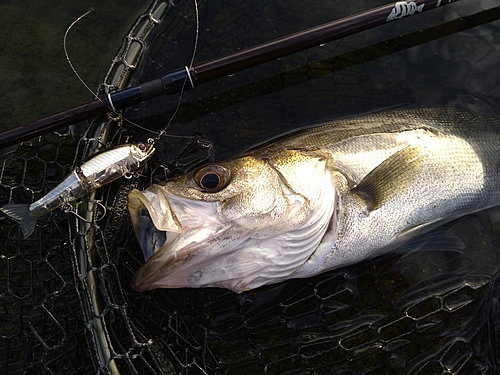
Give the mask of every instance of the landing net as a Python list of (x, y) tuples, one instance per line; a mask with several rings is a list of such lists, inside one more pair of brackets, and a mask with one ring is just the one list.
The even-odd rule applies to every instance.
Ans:
[[(29, 203), (43, 196), (75, 167), (98, 151), (114, 145), (153, 138), (164, 129), (166, 134), (159, 138), (156, 155), (140, 176), (115, 182), (83, 200), (72, 213), (57, 210), (39, 221), (34, 234), (25, 241), (16, 222), (2, 215), (0, 225), (0, 372), (12, 374), (363, 374), (495, 374), (500, 370), (500, 227), (494, 210), (460, 219), (438, 233), (440, 241), (423, 248), (399, 252), (303, 280), (293, 280), (240, 294), (218, 289), (165, 290), (137, 293), (129, 287), (132, 276), (145, 260), (132, 232), (126, 205), (126, 192), (180, 174), (204, 162), (227, 158), (271, 137), (294, 129), (355, 114), (395, 108), (452, 106), (497, 115), (500, 98), (499, 49), (500, 13), (494, 0), (458, 3), (269, 63), (204, 85), (178, 96), (158, 98), (125, 111), (122, 116), (108, 115), (30, 140), (0, 155), (0, 205), (10, 202)], [(155, 1), (130, 29), (99, 90), (102, 94), (158, 77), (169, 71), (190, 64), (194, 50), (195, 62), (200, 62), (341, 17), (385, 4), (381, 1), (341, 2), (232, 1), (218, 2), (179, 1), (174, 4)], [(450, 250), (447, 240), (457, 234), (466, 246)]]

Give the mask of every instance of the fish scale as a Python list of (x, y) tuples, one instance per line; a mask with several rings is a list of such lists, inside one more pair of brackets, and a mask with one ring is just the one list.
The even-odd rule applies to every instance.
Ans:
[[(129, 193), (129, 208), (135, 233), (148, 260), (134, 275), (133, 287), (140, 291), (157, 288), (198, 287), (223, 287), (239, 292), (289, 279), (310, 277), (331, 269), (344, 266), (386, 253), (417, 236), (458, 217), (500, 204), (500, 120), (455, 109), (414, 109), (367, 115), (318, 126), (275, 140), (228, 161), (201, 167), (185, 175), (148, 188), (145, 192), (133, 191)], [(196, 177), (208, 174), (222, 182), (214, 189), (206, 188)], [(308, 242), (302, 237), (305, 232), (310, 237)]]

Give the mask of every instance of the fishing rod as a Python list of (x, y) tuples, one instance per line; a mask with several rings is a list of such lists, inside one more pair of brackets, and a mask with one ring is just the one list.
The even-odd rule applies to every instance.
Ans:
[(183, 87), (188, 89), (209, 81), (233, 74), (248, 68), (267, 62), (372, 28), (416, 14), (455, 2), (460, 0), (408, 0), (395, 2), (302, 31), (245, 49), (190, 67), (186, 66), (168, 73), (157, 79), (112, 93), (101, 99), (96, 100), (56, 113), (35, 121), (19, 125), (0, 133), (0, 148), (6, 147), (68, 125), (108, 112), (116, 112), (127, 107), (132, 106), (161, 95), (179, 93)]

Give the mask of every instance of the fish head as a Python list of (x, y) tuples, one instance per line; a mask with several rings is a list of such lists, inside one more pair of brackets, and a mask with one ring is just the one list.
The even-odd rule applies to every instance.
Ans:
[(147, 261), (137, 272), (132, 282), (133, 289), (141, 291), (159, 288), (200, 287), (223, 287), (239, 292), (288, 279), (311, 255), (320, 243), (330, 225), (336, 199), (336, 192), (329, 172), (327, 156), (284, 150), (272, 156), (246, 155), (227, 162), (206, 165), (187, 174), (150, 187), (144, 191), (133, 190), (129, 194), (128, 206), (135, 233)]

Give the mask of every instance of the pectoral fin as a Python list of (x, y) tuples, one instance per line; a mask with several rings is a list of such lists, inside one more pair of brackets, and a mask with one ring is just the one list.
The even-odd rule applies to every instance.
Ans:
[(361, 182), (350, 191), (354, 194), (357, 194), (367, 202), (368, 209), (372, 212), (404, 191), (419, 177), (423, 160), (423, 155), (421, 147), (417, 146), (408, 146), (392, 155), (367, 174)]
[(441, 226), (440, 228), (434, 228), (428, 233), (420, 234), (401, 245), (396, 251), (407, 255), (411, 253), (427, 251), (428, 252), (461, 252), (464, 250), (465, 246), (464, 242), (454, 233), (454, 231), (446, 227)]

